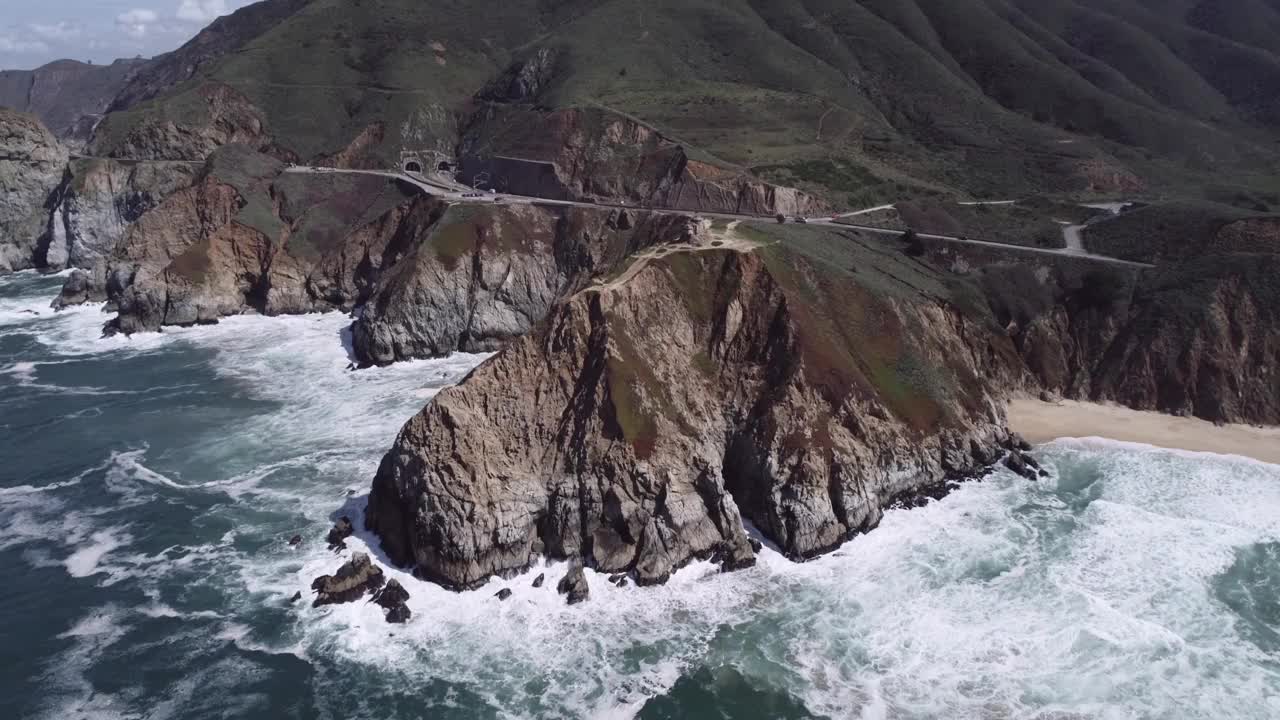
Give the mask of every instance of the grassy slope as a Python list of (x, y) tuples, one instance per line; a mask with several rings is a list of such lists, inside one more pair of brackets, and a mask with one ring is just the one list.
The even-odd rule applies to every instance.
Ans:
[(977, 287), (960, 277), (944, 273), (880, 241), (863, 239), (853, 232), (792, 225), (757, 224), (746, 230), (768, 245), (757, 251), (762, 254), (774, 278), (790, 296), (789, 310), (797, 319), (810, 382), (830, 392), (835, 402), (851, 392), (875, 391), (896, 415), (922, 430), (948, 423), (957, 402), (971, 409), (981, 402), (979, 382), (957, 366), (943, 367), (924, 355), (912, 340), (925, 329), (904, 327), (902, 323), (918, 322), (910, 312), (902, 315), (889, 308), (931, 302), (957, 308), (972, 319), (996, 329), (994, 317)]
[(514, 59), (546, 46), (561, 50), (560, 76), (539, 102), (552, 107), (602, 105), (637, 117), (718, 159), (823, 192), (841, 205), (941, 191), (982, 195), (1023, 189), (1088, 194), (1092, 182), (1133, 171), (1147, 182), (1151, 195), (1202, 193), (1207, 178), (1220, 173), (1218, 194), (1274, 195), (1279, 64), (1272, 41), (1248, 28), (1274, 19), (1269, 4), (1179, 0), (1173, 11), (1157, 11), (1145, 0), (594, 0), (549, 3), (526, 0), (488, 4), (459, 0), (317, 0), (207, 70), (207, 81), (230, 83), (263, 109), (278, 141), (307, 158), (335, 153), (371, 123), (384, 123), (386, 137), (376, 153), (389, 163), (402, 144), (450, 149), (471, 95)]

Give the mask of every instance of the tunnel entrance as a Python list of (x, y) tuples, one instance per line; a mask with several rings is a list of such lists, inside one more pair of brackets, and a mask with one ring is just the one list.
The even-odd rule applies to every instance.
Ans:
[(437, 170), (441, 172), (450, 172), (454, 169), (451, 163), (447, 161), (443, 161), (439, 163)]
[(415, 160), (410, 160), (404, 164), (404, 171), (408, 173), (416, 173), (420, 174), (422, 171), (422, 167), (421, 163)]

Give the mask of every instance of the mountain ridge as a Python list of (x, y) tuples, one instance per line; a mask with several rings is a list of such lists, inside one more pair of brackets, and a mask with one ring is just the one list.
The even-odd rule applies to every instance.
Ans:
[(1273, 44), (1244, 29), (1277, 14), (1265, 3), (1188, 2), (1160, 15), (1138, 0), (1093, 0), (1007, 3), (990, 0), (815, 0), (639, 3), (585, 1), (554, 5), (526, 0), (485, 8), (485, 22), (476, 22), (474, 2), (267, 0), (220, 19), (181, 49), (156, 59), (129, 81), (93, 142), (98, 154), (149, 153), (173, 160), (173, 149), (130, 142), (151, 125), (170, 123), (200, 135), (206, 125), (225, 123), (202, 98), (231, 95), (261, 121), (282, 156), (323, 163), (360, 143), (358, 164), (389, 166), (404, 146), (453, 154), (485, 87), (505, 69), (549, 50), (559, 58), (553, 72), (519, 102), (547, 111), (602, 107), (641, 121), (724, 164), (784, 177), (834, 202), (854, 204), (893, 192), (987, 194), (1026, 188), (1041, 192), (1099, 195), (1127, 192), (1200, 196), (1206, 174), (1231, 175), (1219, 182), (1273, 198), (1280, 103), (1280, 58)]

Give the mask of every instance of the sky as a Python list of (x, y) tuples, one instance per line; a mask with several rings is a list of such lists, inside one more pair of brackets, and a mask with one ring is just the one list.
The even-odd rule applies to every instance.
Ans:
[(118, 58), (149, 57), (177, 48), (216, 18), (249, 4), (254, 0), (0, 0), (0, 69), (32, 69), (53, 60), (67, 58), (104, 64)]

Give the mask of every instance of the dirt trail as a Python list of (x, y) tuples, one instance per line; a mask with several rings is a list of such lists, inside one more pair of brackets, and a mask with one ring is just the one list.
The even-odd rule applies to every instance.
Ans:
[(632, 256), (633, 261), (624, 271), (614, 278), (599, 281), (589, 289), (598, 291), (608, 291), (622, 286), (633, 278), (653, 261), (678, 253), (686, 253), (729, 250), (742, 253), (752, 252), (763, 245), (747, 238), (736, 231), (741, 221), (733, 220), (720, 230), (712, 226), (705, 234), (695, 238), (695, 242), (668, 244), (653, 247)]

